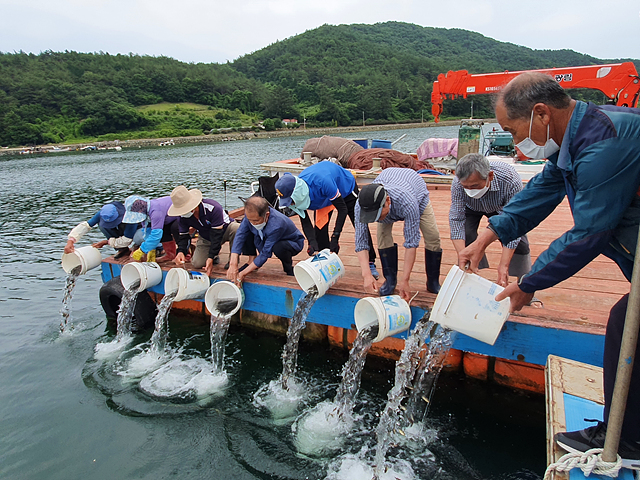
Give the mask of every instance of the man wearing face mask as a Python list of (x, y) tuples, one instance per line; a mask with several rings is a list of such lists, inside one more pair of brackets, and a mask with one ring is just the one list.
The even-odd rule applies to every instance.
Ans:
[[(522, 191), (522, 180), (513, 166), (501, 161), (489, 161), (481, 154), (467, 154), (456, 165), (456, 175), (451, 186), (451, 205), (449, 215), (451, 241), (458, 253), (477, 238), (478, 226), (483, 216), (491, 217), (499, 213), (517, 192)], [(509, 275), (520, 277), (531, 270), (531, 262), (528, 240), (525, 235), (504, 245), (498, 269), (498, 284), (507, 287)], [(484, 255), (477, 268), (481, 269), (490, 267)]]
[[(535, 159), (549, 159), (542, 172), (532, 178), (524, 189), (513, 197), (500, 214), (490, 218), (490, 227), (480, 234), (477, 240), (459, 254), (459, 266), (470, 265), (471, 271), (476, 271), (486, 247), (498, 238), (504, 243), (514, 240), (535, 227), (567, 196), (574, 219), (574, 226), (551, 244), (536, 260), (530, 273), (524, 276), (519, 283), (512, 283), (495, 298), (499, 301), (509, 296), (512, 311), (520, 310), (532, 297), (535, 291), (551, 287), (573, 275), (601, 253), (616, 262), (627, 279), (631, 280), (640, 220), (640, 109), (595, 105), (572, 100), (552, 77), (538, 73), (527, 73), (516, 77), (500, 92), (496, 106), (496, 117), (503, 129), (512, 133), (515, 142), (525, 156)], [(626, 294), (610, 311), (604, 343), (604, 421), (583, 430), (556, 434), (556, 441), (564, 450), (584, 452), (590, 448), (603, 448), (611, 404), (629, 294)], [(640, 361), (634, 361), (618, 453), (623, 458), (623, 466), (640, 469)], [(640, 342), (634, 356), (640, 357)]]
[(228, 243), (232, 245), (239, 224), (232, 220), (219, 203), (211, 199), (203, 199), (201, 191), (197, 189), (188, 190), (183, 186), (178, 186), (171, 193), (172, 206), (168, 209), (168, 215), (179, 216), (178, 227), (180, 236), (177, 245), (177, 254), (174, 261), (178, 266), (185, 263), (191, 240), (189, 233), (190, 228), (196, 229), (199, 235), (191, 262), (194, 268), (205, 268), (206, 275), (211, 276), (215, 264), (219, 263), (219, 253), (223, 244)]
[[(263, 197), (250, 197), (245, 204), (245, 216), (236, 233), (233, 245), (227, 277), (231, 281), (240, 282), (253, 271), (261, 267), (274, 254), (282, 263), (284, 272), (288, 275), (293, 276), (293, 269), (292, 258), (303, 250), (304, 244), (304, 237), (291, 220), (283, 214), (272, 208)], [(240, 254), (248, 255), (249, 259), (246, 264), (238, 268)], [(256, 249), (259, 253), (256, 257)]]

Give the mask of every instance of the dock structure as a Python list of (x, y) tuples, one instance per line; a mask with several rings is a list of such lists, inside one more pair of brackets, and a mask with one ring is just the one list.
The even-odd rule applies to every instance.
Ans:
[[(544, 365), (551, 354), (598, 366), (602, 365), (605, 329), (609, 310), (629, 289), (629, 284), (615, 263), (600, 255), (579, 273), (554, 287), (535, 294), (544, 303), (542, 308), (531, 306), (511, 315), (495, 344), (491, 346), (461, 334), (457, 334), (449, 361), (463, 369), (467, 375), (481, 379), (488, 379), (516, 388), (544, 393)], [(340, 256), (345, 266), (346, 275), (315, 304), (308, 318), (307, 336), (311, 339), (327, 339), (332, 346), (348, 347), (356, 336), (353, 313), (356, 302), (364, 296), (361, 273), (354, 247), (354, 228), (347, 220), (340, 239)], [(246, 298), (239, 320), (242, 325), (285, 333), (296, 302), (302, 293), (294, 277), (284, 274), (280, 263), (274, 256), (259, 270), (246, 277), (243, 286)], [(450, 239), (448, 216), (450, 201), (450, 186), (445, 184), (429, 185), (430, 196), (441, 237), (443, 252), (441, 275), (441, 283), (451, 266), (457, 263), (457, 256)], [(552, 214), (529, 234), (532, 261), (574, 223), (566, 199)], [(410, 283), (411, 290), (420, 292), (411, 304), (414, 323), (433, 305), (436, 295), (425, 292), (426, 279), (423, 248), (419, 248)], [(404, 345), (403, 336), (376, 343), (370, 354), (396, 358)], [(501, 247), (497, 241), (486, 251), (491, 268), (480, 271), (480, 275), (492, 281), (496, 280)], [(122, 263), (109, 258), (103, 262), (103, 281), (119, 275)], [(196, 314), (207, 315), (203, 301), (176, 302), (174, 308), (188, 310)], [(396, 223), (393, 228), (394, 238), (399, 246), (399, 266), (401, 271), (404, 253), (402, 223)], [(224, 266), (228, 257), (228, 248), (225, 244), (221, 253), (220, 264), (214, 267), (214, 278), (225, 278)], [(162, 284), (151, 289), (157, 302), (163, 293)], [(294, 258), (294, 262), (307, 259), (309, 255), (304, 251)], [(165, 271), (176, 266), (170, 262), (162, 265)], [(376, 227), (371, 226), (375, 246)], [(486, 227), (486, 218), (479, 228)], [(292, 219), (299, 225), (298, 217)], [(382, 274), (379, 259), (377, 265)]]

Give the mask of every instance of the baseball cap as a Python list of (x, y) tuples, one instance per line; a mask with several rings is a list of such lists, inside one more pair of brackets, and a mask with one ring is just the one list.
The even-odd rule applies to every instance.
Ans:
[(358, 202), (360, 206), (360, 223), (371, 223), (376, 222), (379, 218), (386, 201), (387, 195), (383, 185), (375, 183), (363, 186), (358, 196)]
[(289, 173), (285, 173), (275, 184), (276, 192), (280, 198), (279, 203), (281, 207), (287, 207), (291, 205), (292, 201), (292, 196), (296, 183), (295, 176)]
[(112, 228), (116, 227), (120, 224), (125, 213), (125, 209), (124, 205), (120, 202), (115, 202), (104, 205), (101, 209), (100, 212), (99, 226), (105, 228)]

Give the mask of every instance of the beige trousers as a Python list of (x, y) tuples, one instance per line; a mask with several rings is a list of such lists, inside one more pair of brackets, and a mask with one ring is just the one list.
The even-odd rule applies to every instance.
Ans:
[[(194, 254), (193, 254), (191, 262), (194, 268), (203, 268), (206, 264), (208, 258), (211, 242), (201, 237), (198, 237)], [(229, 245), (229, 250), (231, 250), (236, 232), (239, 226), (237, 222), (230, 223), (225, 232), (222, 239), (221, 246), (228, 242)]]
[[(429, 202), (422, 213), (420, 219), (420, 230), (423, 236), (425, 248), (431, 251), (440, 251), (441, 247), (440, 234), (437, 226), (434, 212), (430, 202)], [(393, 223), (385, 224), (381, 223), (377, 223), (377, 234), (378, 248), (383, 249), (393, 247), (394, 243), (392, 232)]]

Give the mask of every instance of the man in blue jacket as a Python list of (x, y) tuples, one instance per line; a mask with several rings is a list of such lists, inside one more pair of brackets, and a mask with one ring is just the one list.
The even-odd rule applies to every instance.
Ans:
[[(303, 250), (304, 244), (304, 237), (291, 220), (283, 214), (272, 208), (263, 197), (250, 197), (245, 204), (245, 216), (236, 233), (231, 252), (230, 266), (227, 272), (227, 278), (232, 281), (242, 281), (246, 275), (261, 267), (274, 254), (282, 263), (284, 272), (288, 275), (293, 275), (293, 269), (292, 258)], [(240, 254), (249, 255), (249, 261), (239, 269), (238, 267)], [(256, 249), (259, 253), (256, 257)]]
[[(300, 216), (302, 228), (308, 242), (308, 254), (312, 255), (326, 248), (335, 253), (339, 253), (339, 241), (345, 221), (348, 215), (355, 228), (354, 208), (358, 197), (358, 188), (353, 174), (339, 165), (329, 161), (323, 161), (305, 168), (297, 178), (289, 173), (284, 174), (275, 184), (276, 191), (280, 198), (280, 207), (289, 207)], [(375, 266), (376, 253), (372, 243), (371, 235), (367, 231), (367, 239), (369, 247), (369, 268), (375, 279), (380, 278)], [(337, 217), (331, 237), (329, 240), (329, 222), (334, 206), (337, 211)], [(315, 210), (315, 226), (312, 224), (307, 210)]]
[[(601, 253), (617, 263), (627, 279), (631, 278), (640, 221), (640, 111), (636, 109), (588, 104), (571, 99), (553, 77), (538, 73), (527, 73), (516, 77), (500, 92), (496, 108), (497, 119), (504, 130), (512, 133), (515, 142), (524, 155), (533, 159), (548, 159), (543, 171), (531, 179), (525, 188), (515, 196), (499, 215), (491, 217), (488, 228), (459, 255), (460, 268), (467, 266), (475, 272), (486, 247), (498, 238), (504, 245), (533, 229), (567, 196), (574, 219), (574, 226), (549, 246), (538, 258), (529, 274), (523, 276), (519, 284), (510, 284), (495, 300), (510, 297), (512, 311), (518, 311), (531, 300), (535, 291), (548, 288), (572, 276)], [(556, 437), (557, 444), (569, 451), (582, 451), (603, 447), (615, 379), (628, 299), (628, 293), (611, 309), (606, 332), (603, 364), (605, 403), (604, 422), (580, 431), (559, 433)], [(640, 469), (640, 361), (634, 364), (619, 450), (624, 466)], [(634, 358), (640, 355), (640, 345)]]

